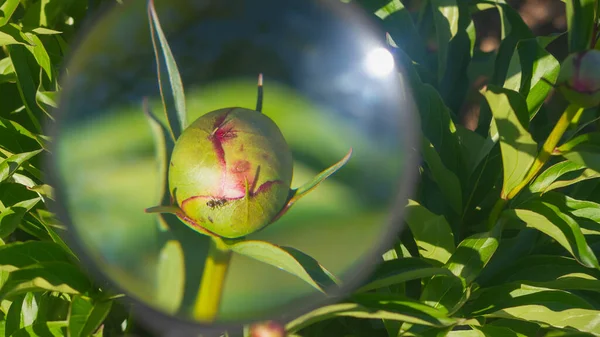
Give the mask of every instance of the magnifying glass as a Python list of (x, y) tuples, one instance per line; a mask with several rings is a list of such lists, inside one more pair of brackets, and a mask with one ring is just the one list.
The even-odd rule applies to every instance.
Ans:
[(415, 131), (412, 98), (383, 34), (353, 5), (332, 0), (176, 1), (132, 1), (112, 6), (88, 26), (66, 63), (59, 109), (49, 131), (53, 139), (49, 168), (51, 184), (56, 187), (56, 214), (69, 228), (70, 242), (95, 275), (134, 302), (139, 319), (153, 329), (169, 335), (210, 334), (259, 320), (288, 320), (349, 293), (366, 278), (399, 232), (399, 217), (412, 184)]

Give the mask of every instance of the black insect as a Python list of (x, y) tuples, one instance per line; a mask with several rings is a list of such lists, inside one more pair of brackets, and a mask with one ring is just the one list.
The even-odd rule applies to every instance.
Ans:
[(213, 209), (222, 207), (227, 203), (227, 199), (211, 199), (206, 203), (207, 205), (208, 206)]

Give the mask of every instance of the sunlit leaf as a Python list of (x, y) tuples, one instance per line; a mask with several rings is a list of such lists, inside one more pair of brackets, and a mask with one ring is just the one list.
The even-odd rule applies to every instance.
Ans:
[(406, 214), (405, 221), (409, 226), (419, 249), (419, 253), (422, 258), (442, 264), (446, 263), (455, 250), (454, 238), (450, 227), (443, 215), (437, 215), (431, 212), (413, 200), (409, 200), (406, 210)]
[(594, 16), (597, 4), (597, 0), (566, 0), (566, 14), (568, 30), (569, 52), (572, 53), (586, 50), (594, 46), (591, 45), (593, 31), (597, 33), (594, 29), (595, 20)]
[(17, 8), (19, 4), (20, 0), (5, 0), (0, 7), (0, 27), (6, 25)]
[(271, 265), (298, 277), (320, 291), (324, 291), (329, 288), (336, 285), (337, 281), (335, 277), (315, 260), (311, 257), (293, 248), (289, 247), (278, 246), (264, 241), (247, 240), (230, 245), (229, 248), (234, 252), (245, 256)]
[(504, 174), (502, 193), (504, 197), (511, 191), (523, 180), (534, 160), (537, 153), (537, 144), (527, 130), (527, 122), (529, 118), (526, 105), (522, 98), (516, 92), (501, 88), (489, 86), (484, 95), (491, 109), (496, 127), (500, 136), (500, 145), (502, 154)]
[(110, 311), (113, 302), (109, 300), (103, 301), (96, 301), (78, 296), (74, 296), (71, 302), (70, 310), (69, 311), (67, 335), (70, 337), (84, 337), (91, 336), (99, 327), (103, 322)]
[(492, 231), (475, 234), (463, 240), (459, 245), (456, 250), (447, 263), (446, 266), (452, 273), (465, 279), (467, 284), (470, 284), (479, 274), (492, 257), (498, 247), (502, 225), (496, 225)]
[[(0, 238), (4, 238), (11, 234), (18, 226), (21, 222), (25, 214), (33, 208), (40, 200), (40, 198), (36, 198), (19, 202), (3, 210), (0, 214)], [(2, 246), (1, 249), (7, 246)]]
[(459, 9), (455, 0), (431, 0), (431, 7), (433, 11), (433, 20), (436, 31), (438, 62), (438, 79), (441, 81), (446, 71), (448, 55), (449, 45), (450, 40), (458, 33)]

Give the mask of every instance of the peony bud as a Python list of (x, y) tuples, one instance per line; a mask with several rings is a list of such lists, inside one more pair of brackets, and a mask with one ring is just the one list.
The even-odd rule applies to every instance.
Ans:
[(276, 322), (272, 321), (262, 322), (264, 323), (253, 324), (250, 328), (250, 337), (286, 337), (286, 332), (283, 326)]
[(561, 70), (557, 82), (559, 90), (569, 102), (584, 107), (592, 107), (600, 104), (600, 50), (588, 50), (579, 53), (575, 53), (568, 56), (561, 65)]
[(279, 128), (269, 117), (257, 111), (241, 108), (225, 108), (208, 113), (200, 117), (185, 130), (175, 144), (171, 159), (168, 178), (171, 195), (184, 214), (184, 221), (193, 227), (201, 227), (219, 236), (227, 238), (238, 238), (252, 233), (269, 224), (282, 210), (289, 199), (293, 168), (292, 154)]

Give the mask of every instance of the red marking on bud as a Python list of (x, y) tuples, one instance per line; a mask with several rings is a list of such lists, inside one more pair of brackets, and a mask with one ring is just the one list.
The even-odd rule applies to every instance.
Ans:
[(242, 173), (247, 171), (250, 170), (251, 166), (250, 162), (249, 162), (246, 160), (239, 160), (235, 162), (232, 169), (230, 170), (234, 173)]
[(265, 191), (269, 189), (274, 185), (284, 183), (280, 180), (277, 180), (273, 181), (268, 181), (264, 183), (253, 193), (252, 192), (252, 196), (254, 196)]

